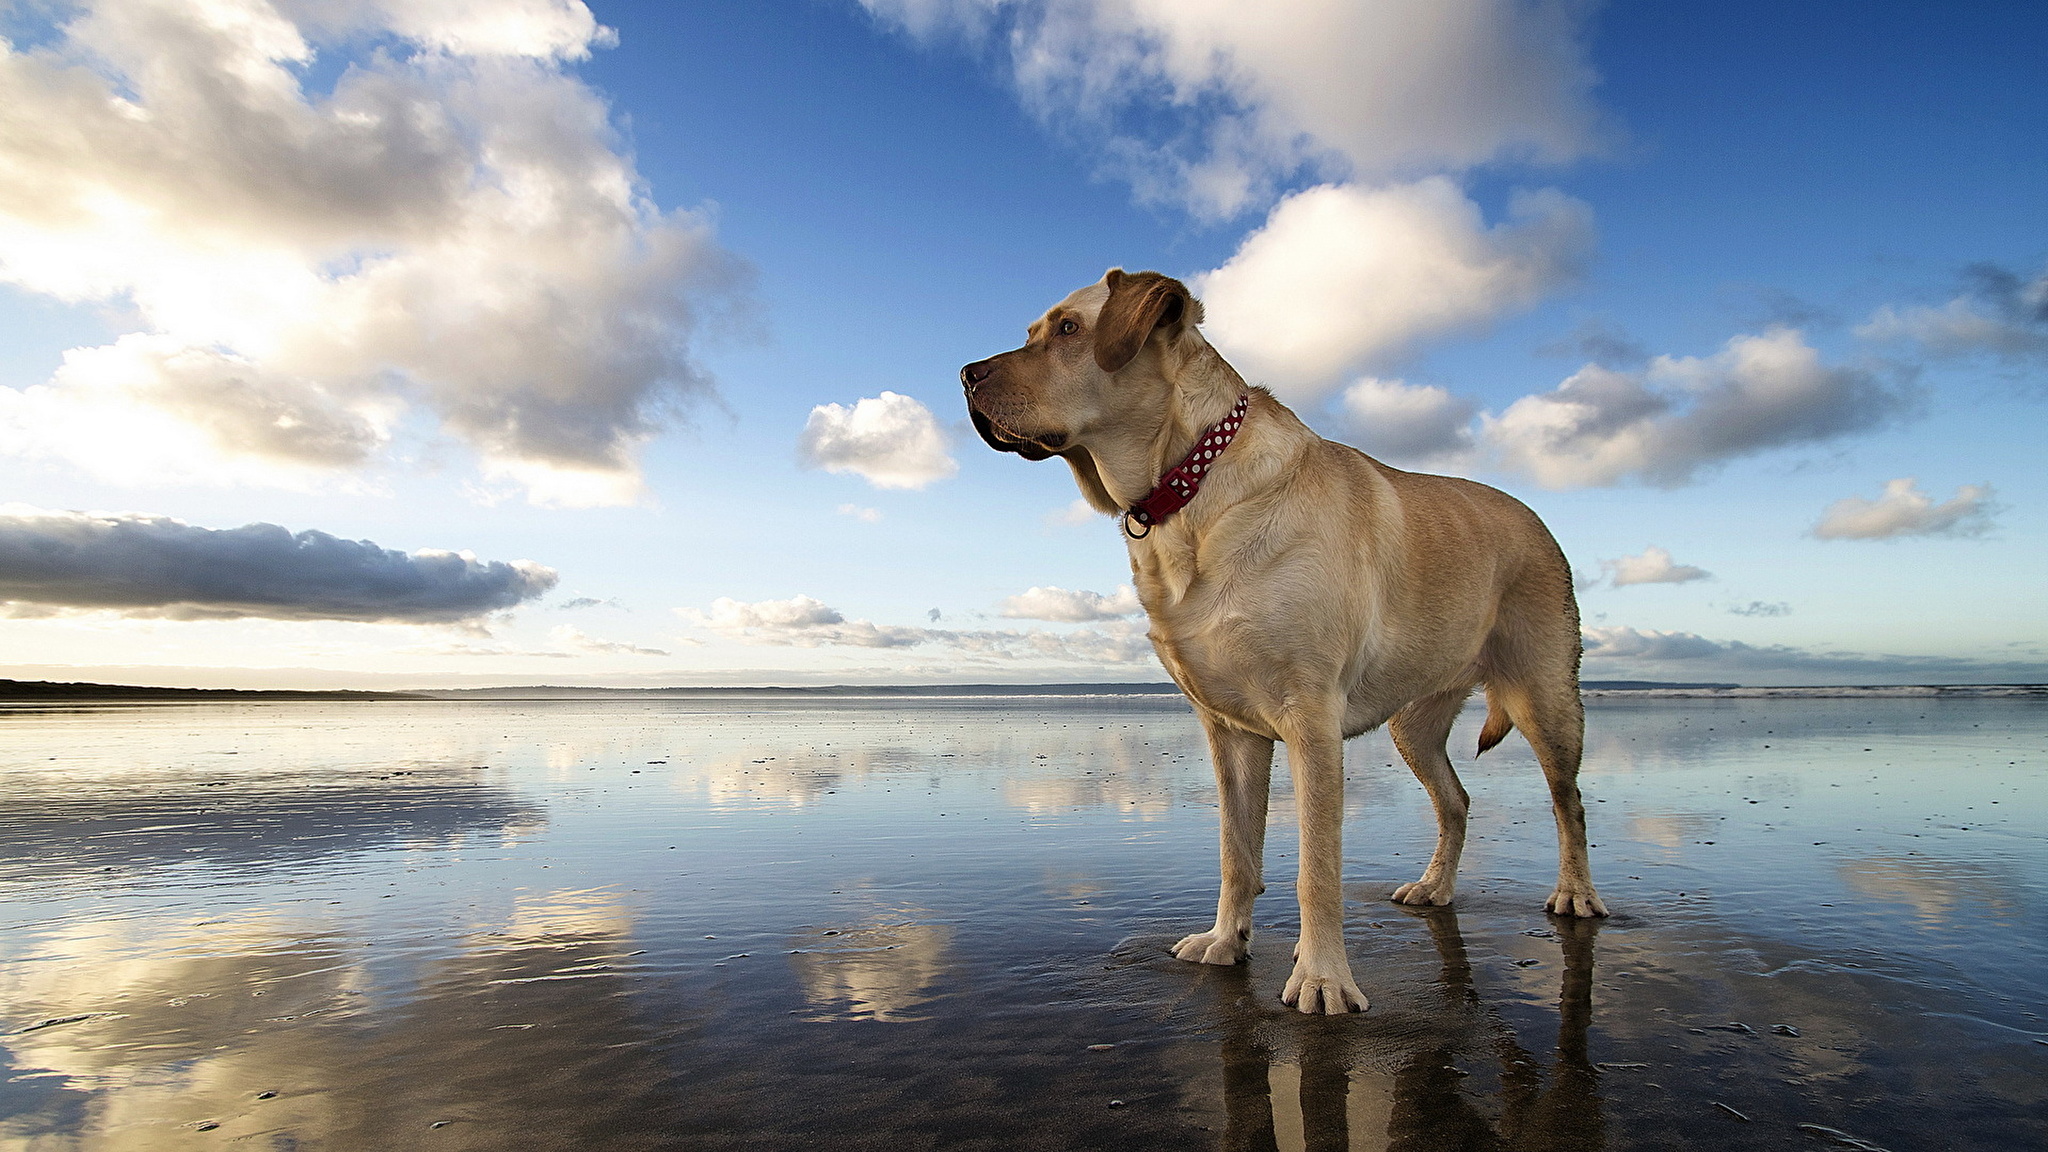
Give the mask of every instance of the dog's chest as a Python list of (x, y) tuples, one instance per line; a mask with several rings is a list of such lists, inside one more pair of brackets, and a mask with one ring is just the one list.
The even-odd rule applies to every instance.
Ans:
[(1132, 545), (1130, 552), (1133, 582), (1148, 613), (1156, 623), (1166, 614), (1184, 611), (1201, 573), (1196, 549), (1192, 540), (1175, 533), (1171, 537), (1164, 528), (1154, 530), (1153, 538)]
[(1171, 676), (1199, 700), (1218, 693), (1257, 646), (1259, 622), (1245, 615), (1246, 597), (1231, 597), (1222, 579), (1227, 573), (1213, 563), (1208, 570), (1197, 564), (1193, 547), (1164, 547), (1132, 552), (1133, 578), (1148, 617), (1153, 645)]

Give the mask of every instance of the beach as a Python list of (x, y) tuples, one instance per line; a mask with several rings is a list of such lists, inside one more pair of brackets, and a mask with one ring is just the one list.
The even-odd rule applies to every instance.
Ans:
[(1345, 828), (1348, 951), (1370, 1011), (1347, 1019), (1304, 1018), (1279, 1003), (1296, 929), (1292, 792), (1279, 769), (1251, 963), (1226, 969), (1176, 962), (1165, 949), (1214, 915), (1215, 787), (1195, 719), (1176, 695), (690, 695), (608, 698), (20, 704), (0, 712), (0, 1148), (81, 1150), (237, 1147), (312, 1149), (1007, 1148), (1457, 1149), (2016, 1148), (2048, 1144), (2048, 709), (2039, 694), (1706, 694), (1590, 693), (1584, 788), (1604, 921), (1545, 916), (1556, 850), (1546, 789), (1520, 737), (1472, 761), (1480, 713), (1468, 709), (1451, 743), (1474, 812), (1456, 905), (1424, 912), (1386, 899), (1421, 870), (1435, 836), (1427, 798), (1379, 732), (1348, 745)]

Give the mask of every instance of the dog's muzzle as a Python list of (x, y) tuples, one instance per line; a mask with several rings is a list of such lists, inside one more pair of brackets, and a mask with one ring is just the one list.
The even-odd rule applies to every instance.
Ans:
[[(1038, 461), (1051, 457), (1055, 452), (1037, 442), (1020, 438), (1014, 438), (998, 427), (991, 419), (975, 408), (970, 397), (968, 407), (971, 421), (976, 431), (989, 446), (999, 451), (1015, 453), (1029, 460)], [(1064, 444), (1064, 437), (1059, 437), (1059, 443)]]
[(1066, 444), (1066, 436), (1059, 434), (1035, 440), (1017, 436), (1002, 427), (982, 411), (977, 401), (980, 388), (994, 373), (993, 359), (971, 363), (962, 368), (960, 375), (971, 421), (976, 431), (989, 446), (999, 451), (1015, 453), (1029, 460), (1038, 461), (1049, 458)]

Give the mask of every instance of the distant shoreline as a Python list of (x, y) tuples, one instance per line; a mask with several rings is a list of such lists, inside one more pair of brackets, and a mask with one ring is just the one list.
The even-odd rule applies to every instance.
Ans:
[[(1055, 697), (1084, 698), (1178, 696), (1179, 688), (1168, 682), (1009, 684), (774, 686), (622, 688), (547, 685), (399, 691), (184, 688), (0, 679), (0, 703), (287, 702), (635, 699), (761, 699)], [(1744, 699), (1777, 698), (2048, 698), (2048, 684), (1770, 686), (1625, 680), (1584, 682), (1581, 689), (1587, 698)]]
[(357, 690), (266, 690), (211, 688), (184, 688), (103, 684), (85, 682), (18, 681), (0, 678), (0, 702), (79, 701), (112, 701), (281, 700), (423, 700), (432, 698), (421, 693)]

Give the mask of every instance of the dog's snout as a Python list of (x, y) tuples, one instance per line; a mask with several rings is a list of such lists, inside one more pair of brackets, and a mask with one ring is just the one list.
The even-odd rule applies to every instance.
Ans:
[(961, 370), (960, 375), (964, 388), (970, 393), (993, 373), (993, 360), (983, 360), (966, 365)]

